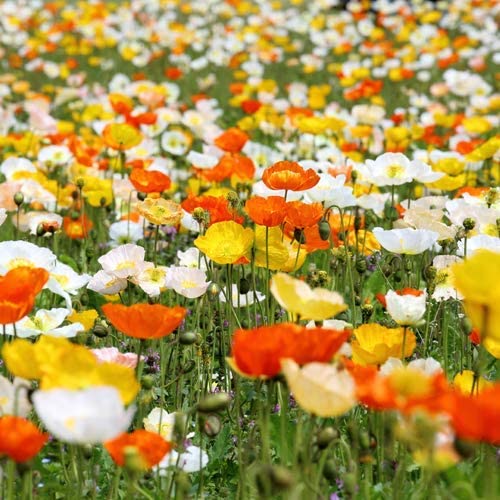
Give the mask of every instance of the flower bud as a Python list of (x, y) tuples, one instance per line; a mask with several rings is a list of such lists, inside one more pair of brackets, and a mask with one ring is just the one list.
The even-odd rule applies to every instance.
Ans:
[(141, 379), (140, 384), (141, 382), (141, 387), (146, 390), (151, 390), (154, 385), (154, 378), (150, 375), (144, 375)]
[(206, 396), (198, 403), (197, 408), (199, 412), (206, 413), (214, 413), (226, 409), (229, 405), (231, 398), (229, 394), (225, 393), (214, 393)]
[(248, 279), (246, 278), (241, 278), (239, 282), (239, 293), (242, 294), (247, 294), (250, 290), (250, 283)]
[(84, 187), (85, 182), (83, 178), (82, 177), (78, 177), (75, 183), (78, 188), (81, 189)]
[(299, 228), (295, 228), (294, 231), (294, 239), (301, 244), (303, 244), (306, 242), (305, 235), (303, 229)]
[(19, 191), (14, 194), (14, 201), (15, 203), (18, 207), (23, 204), (24, 200), (24, 194), (21, 192)]
[(322, 219), (318, 224), (318, 229), (320, 237), (322, 241), (326, 241), (330, 238), (331, 232), (331, 228), (329, 223), (326, 219)]
[(196, 342), (197, 340), (197, 333), (190, 331), (180, 333), (179, 338), (179, 340), (180, 344), (185, 345), (190, 345)]
[(317, 436), (317, 443), (319, 448), (322, 449), (326, 448), (328, 445), (338, 437), (338, 431), (330, 426), (321, 430)]
[(36, 235), (39, 237), (41, 237), (45, 235), (46, 231), (43, 223), (39, 223), (36, 230)]
[(221, 422), (219, 418), (215, 415), (209, 415), (205, 420), (202, 428), (204, 433), (209, 437), (215, 437), (220, 432), (221, 428)]
[(144, 201), (146, 199), (147, 195), (147, 193), (139, 192), (137, 192), (137, 199), (140, 201)]
[(471, 218), (465, 218), (462, 223), (464, 228), (466, 231), (470, 231), (473, 230), (476, 224), (475, 220)]
[(82, 447), (82, 453), (84, 458), (88, 460), (89, 460), (92, 458), (93, 454), (93, 446), (89, 444), (84, 444)]
[(131, 471), (136, 472), (142, 472), (144, 469), (144, 461), (139, 452), (136, 446), (126, 446), (123, 451), (124, 455), (124, 464), (125, 468)]
[(108, 328), (105, 326), (101, 324), (96, 324), (98, 325), (95, 325), (92, 331), (92, 333), (96, 336), (100, 338), (103, 338), (107, 336), (109, 332)]
[(207, 291), (207, 293), (209, 300), (215, 300), (219, 295), (220, 291), (220, 287), (217, 283), (213, 282), (208, 286)]
[(335, 480), (337, 476), (336, 469), (336, 464), (334, 460), (330, 459), (325, 462), (323, 469), (323, 475), (326, 479), (330, 481), (334, 481)]

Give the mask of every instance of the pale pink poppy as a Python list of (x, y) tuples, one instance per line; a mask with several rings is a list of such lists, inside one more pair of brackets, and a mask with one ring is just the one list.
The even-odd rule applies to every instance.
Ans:
[[(99, 362), (110, 362), (122, 365), (131, 368), (135, 368), (137, 364), (137, 360), (138, 356), (134, 353), (122, 353), (115, 347), (110, 347), (106, 348), (94, 349), (92, 351), (94, 355), (95, 355)], [(144, 359), (143, 355), (141, 358)]]

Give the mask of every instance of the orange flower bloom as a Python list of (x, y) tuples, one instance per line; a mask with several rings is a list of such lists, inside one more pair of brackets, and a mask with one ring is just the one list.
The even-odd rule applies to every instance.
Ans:
[(217, 222), (229, 221), (233, 220), (241, 224), (243, 223), (243, 217), (235, 215), (234, 211), (230, 210), (228, 202), (226, 198), (222, 196), (218, 197), (208, 195), (204, 196), (192, 196), (188, 198), (181, 203), (181, 207), (187, 212), (192, 213), (197, 208), (201, 208), (206, 211), (208, 211), (210, 215), (210, 219), (209, 223), (213, 224)]
[(164, 337), (172, 333), (182, 322), (187, 312), (185, 308), (177, 306), (173, 307), (169, 307), (158, 304), (136, 304), (127, 307), (126, 305), (109, 303), (103, 306), (102, 309), (108, 319), (116, 329), (128, 336), (141, 339), (152, 339)]
[(136, 190), (143, 193), (162, 192), (169, 189), (171, 182), (169, 177), (161, 172), (152, 170), (145, 170), (141, 168), (134, 168), (129, 177), (131, 182)]
[(312, 169), (305, 170), (297, 162), (285, 161), (280, 161), (265, 170), (263, 174), (262, 180), (267, 187), (274, 190), (282, 190), (301, 191), (309, 189), (313, 187), (319, 182), (320, 178), (318, 174)]
[(454, 393), (455, 403), (451, 412), (453, 426), (457, 435), (462, 438), (477, 441), (482, 441), (490, 443), (497, 446), (500, 444), (500, 383), (496, 383), (492, 388), (481, 391), (478, 395), (470, 396), (466, 396), (458, 392)]
[(245, 209), (252, 221), (259, 225), (269, 227), (280, 226), (283, 222), (285, 217), (286, 203), (283, 197), (277, 196), (271, 196), (267, 198), (255, 196), (249, 199), (248, 199), (245, 205)]
[(239, 129), (234, 127), (227, 130), (217, 137), (214, 142), (216, 146), (223, 150), (227, 152), (234, 153), (240, 152), (249, 138), (247, 134)]
[(108, 95), (108, 99), (114, 111), (119, 114), (124, 115), (128, 114), (132, 111), (133, 107), (133, 102), (131, 98), (125, 95), (117, 93), (112, 93)]
[(34, 306), (35, 297), (41, 290), (49, 278), (49, 273), (43, 268), (18, 267), (11, 270), (5, 275), (0, 277), (0, 323), (2, 325), (15, 323), (28, 314)]
[(287, 203), (286, 209), (287, 213), (286, 212), (285, 222), (295, 228), (303, 228), (316, 225), (323, 216), (324, 210), (321, 203), (315, 203), (309, 204), (299, 201), (293, 201)]
[(120, 151), (128, 150), (136, 146), (142, 142), (143, 136), (139, 130), (133, 126), (127, 123), (110, 123), (103, 129), (103, 139), (106, 145), (111, 148)]
[(93, 225), (92, 221), (86, 216), (81, 216), (74, 220), (71, 216), (67, 216), (63, 218), (63, 228), (65, 233), (69, 238), (74, 239), (82, 239), (87, 237), (90, 230), (92, 229)]
[(349, 332), (318, 328), (310, 329), (291, 323), (284, 323), (276, 325), (260, 327), (249, 330), (240, 329), (234, 332), (232, 346), (232, 365), (239, 373), (251, 377), (273, 377), (280, 373), (281, 369), (280, 363), (281, 359), (289, 358), (300, 364), (304, 364), (312, 362), (328, 362), (349, 336)]
[(48, 434), (43, 433), (32, 423), (24, 418), (13, 416), (5, 416), (0, 418), (0, 456), (6, 455), (16, 462), (25, 462), (36, 456), (48, 439)]
[(222, 156), (216, 166), (211, 169), (195, 169), (200, 177), (210, 182), (221, 182), (226, 179), (230, 178), (234, 175), (242, 179), (253, 179), (255, 171), (255, 165), (251, 159), (243, 155), (236, 153), (229, 153)]
[(171, 444), (163, 439), (160, 434), (144, 430), (136, 430), (131, 433), (124, 433), (112, 440), (105, 442), (104, 446), (116, 464), (122, 467), (126, 465), (126, 454), (131, 449), (135, 449), (139, 459), (139, 463), (133, 464), (143, 470), (147, 470), (158, 464), (172, 448)]

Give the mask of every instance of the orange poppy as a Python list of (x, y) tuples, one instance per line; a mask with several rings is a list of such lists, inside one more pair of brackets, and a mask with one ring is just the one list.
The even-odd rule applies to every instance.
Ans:
[(323, 216), (324, 210), (321, 203), (315, 203), (309, 204), (299, 201), (287, 202), (285, 222), (295, 228), (304, 228), (316, 225)]
[(159, 304), (135, 304), (131, 306), (127, 306), (120, 304), (107, 303), (101, 308), (108, 319), (117, 330), (131, 337), (142, 339), (154, 339), (163, 337), (169, 335), (181, 324), (185, 317), (187, 312), (185, 308), (177, 306), (173, 307), (169, 307)]
[(119, 151), (122, 151), (130, 149), (140, 144), (143, 139), (142, 133), (135, 127), (128, 123), (109, 123), (104, 129), (102, 135), (106, 146)]
[(492, 388), (482, 390), (478, 395), (470, 396), (466, 396), (457, 391), (454, 395), (455, 403), (451, 412), (452, 424), (457, 435), (462, 438), (475, 441), (483, 441), (498, 446), (500, 442), (500, 383), (496, 383)]
[(229, 221), (233, 220), (241, 224), (244, 220), (242, 216), (237, 216), (235, 212), (230, 209), (227, 199), (222, 196), (218, 197), (207, 195), (203, 196), (193, 196), (189, 197), (181, 203), (181, 207), (186, 211), (192, 214), (196, 208), (201, 208), (210, 214), (209, 224), (213, 224), (217, 222)]
[(216, 166), (211, 169), (197, 169), (198, 175), (209, 182), (220, 182), (234, 175), (242, 179), (253, 179), (255, 171), (255, 165), (251, 159), (243, 155), (236, 153), (229, 153), (222, 156)]
[(232, 366), (243, 375), (251, 377), (274, 377), (281, 372), (280, 359), (289, 358), (300, 364), (304, 364), (312, 362), (328, 362), (349, 336), (349, 332), (318, 328), (308, 329), (302, 326), (290, 323), (283, 323), (276, 325), (260, 327), (249, 330), (240, 329), (234, 333), (232, 344)]
[(262, 180), (267, 187), (274, 190), (282, 190), (301, 191), (309, 189), (313, 187), (319, 182), (320, 178), (318, 174), (312, 169), (306, 170), (296, 162), (288, 161), (284, 160), (276, 163), (264, 170)]
[(125, 95), (117, 93), (112, 93), (108, 95), (108, 99), (114, 111), (119, 114), (124, 115), (128, 114), (132, 111), (133, 107), (133, 102), (131, 98)]
[(214, 140), (214, 144), (219, 148), (227, 152), (234, 153), (241, 151), (247, 141), (248, 141), (249, 137), (246, 133), (241, 130), (234, 127), (229, 129), (224, 132)]
[(48, 439), (48, 434), (40, 432), (38, 428), (32, 423), (24, 418), (13, 416), (5, 416), (0, 418), (0, 456), (5, 455), (18, 463), (28, 461), (38, 454), (40, 450)]
[(150, 469), (159, 463), (172, 448), (171, 444), (156, 433), (144, 430), (136, 430), (130, 433), (124, 433), (112, 440), (105, 442), (104, 446), (116, 464), (122, 467), (126, 465), (126, 458), (127, 452), (131, 449), (135, 449), (139, 459), (139, 463), (133, 464), (143, 470)]
[(69, 238), (74, 239), (83, 239), (87, 237), (90, 230), (92, 229), (93, 225), (92, 221), (84, 215), (79, 217), (75, 219), (69, 216), (63, 217), (63, 228), (65, 233)]
[(49, 278), (49, 273), (43, 268), (18, 267), (11, 270), (5, 275), (0, 277), (0, 323), (2, 325), (15, 323), (28, 314), (34, 306), (35, 297), (42, 289)]
[(130, 113), (125, 115), (126, 123), (131, 125), (137, 129), (139, 129), (140, 125), (152, 125), (156, 123), (157, 117), (156, 113), (150, 111), (136, 114)]
[(145, 193), (162, 192), (169, 189), (171, 184), (171, 181), (169, 177), (161, 172), (153, 170), (145, 170), (141, 168), (134, 168), (130, 174), (129, 178), (135, 189), (140, 192)]
[(280, 226), (283, 222), (285, 217), (286, 203), (283, 197), (277, 196), (271, 196), (267, 198), (255, 196), (249, 199), (248, 199), (245, 205), (245, 209), (251, 220), (258, 225), (269, 227)]

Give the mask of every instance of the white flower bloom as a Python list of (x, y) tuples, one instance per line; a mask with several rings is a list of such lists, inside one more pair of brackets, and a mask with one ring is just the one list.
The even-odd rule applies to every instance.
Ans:
[(205, 271), (201, 269), (182, 267), (170, 267), (167, 272), (166, 286), (175, 290), (178, 294), (191, 299), (199, 297), (205, 293), (210, 283), (206, 281), (207, 276)]
[(68, 309), (72, 310), (72, 303), (70, 295), (75, 295), (79, 289), (86, 285), (90, 279), (90, 275), (86, 274), (78, 275), (70, 266), (57, 261), (55, 267), (51, 270), (49, 279), (45, 287), (54, 293), (61, 296), (65, 299)]
[(390, 199), (390, 193), (374, 193), (370, 194), (363, 195), (357, 198), (357, 205), (362, 208), (366, 210), (373, 210), (380, 218), (383, 214), (386, 202)]
[[(432, 375), (437, 374), (443, 371), (440, 363), (430, 356), (429, 358), (413, 360), (407, 364), (406, 369), (418, 371), (428, 375)], [(390, 357), (380, 368), (379, 373), (384, 376), (387, 376), (396, 370), (405, 368), (405, 366), (401, 359)]]
[(2, 375), (0, 375), (0, 416), (7, 415), (14, 415), (22, 417), (26, 417), (31, 410), (31, 405), (28, 398), (28, 388), (31, 386), (29, 382), (20, 378), (15, 378), (13, 382)]
[(218, 157), (207, 154), (201, 153), (191, 150), (188, 154), (186, 159), (197, 169), (212, 169), (217, 165), (219, 161)]
[(179, 260), (179, 265), (185, 267), (195, 268), (206, 269), (205, 259), (203, 259), (201, 252), (195, 247), (191, 247), (185, 251), (179, 250), (177, 252), (177, 257)]
[[(254, 304), (256, 299), (258, 303), (261, 302), (265, 299), (265, 295), (258, 291), (255, 292), (255, 296), (252, 290), (245, 294), (239, 294), (238, 285), (233, 283), (232, 288), (232, 305), (236, 308), (243, 307)], [(228, 292), (225, 286), (219, 294), (219, 298), (221, 302), (226, 303), (228, 298), (226, 296)]]
[(56, 256), (49, 248), (40, 247), (32, 243), (24, 241), (5, 241), (0, 243), (0, 275), (4, 275), (10, 270), (15, 268), (24, 266), (34, 268), (43, 268), (50, 272), (53, 270), (56, 263)]
[(391, 252), (399, 254), (415, 255), (423, 252), (433, 247), (439, 237), (438, 233), (424, 229), (415, 229), (409, 228), (401, 229), (385, 230), (379, 227), (373, 229), (374, 235), (383, 248)]
[[(46, 335), (54, 337), (62, 337), (69, 338), (74, 337), (80, 332), (85, 330), (81, 323), (74, 323), (64, 326), (59, 326), (65, 321), (66, 317), (70, 314), (70, 310), (63, 308), (54, 308), (49, 310), (43, 309), (39, 309), (33, 317), (25, 317), (16, 323), (17, 336), (23, 338), (34, 337), (40, 335)], [(8, 324), (6, 332), (13, 335), (14, 331)]]
[(438, 255), (433, 260), (433, 266), (437, 271), (435, 279), (435, 288), (432, 294), (432, 298), (437, 301), (441, 301), (453, 298), (459, 300), (463, 298), (461, 294), (457, 291), (453, 285), (452, 274), (450, 270), (451, 266), (462, 260), (460, 257), (453, 255)]
[(365, 164), (356, 165), (356, 169), (362, 176), (363, 180), (377, 186), (392, 186), (405, 184), (416, 180), (420, 182), (432, 182), (442, 177), (444, 173), (433, 172), (429, 165), (419, 160), (410, 161), (406, 156), (401, 153), (385, 153), (372, 160), (366, 160)]
[(394, 321), (400, 325), (407, 326), (418, 324), (425, 314), (427, 294), (424, 292), (417, 296), (410, 294), (405, 294), (401, 295), (391, 290), (385, 295), (387, 311)]
[[(41, 224), (53, 225), (59, 230), (62, 226), (63, 222), (63, 218), (59, 215), (55, 213), (47, 212), (30, 212), (27, 223), (31, 234), (36, 236), (38, 227)], [(44, 236), (49, 237), (53, 234), (49, 231), (47, 231)]]
[(100, 386), (77, 391), (65, 389), (39, 390), (34, 393), (32, 398), (35, 409), (41, 421), (52, 435), (64, 442), (78, 444), (98, 444), (111, 439), (126, 431), (131, 423), (135, 410), (133, 406), (125, 409), (117, 389), (109, 386)]
[(180, 131), (176, 130), (170, 130), (163, 133), (161, 139), (161, 146), (166, 152), (171, 154), (175, 156), (185, 155), (190, 145), (188, 138), (185, 134)]
[(111, 274), (104, 271), (99, 271), (91, 278), (87, 286), (87, 288), (98, 293), (105, 295), (113, 295), (121, 292), (126, 289), (128, 283), (126, 278), (118, 278)]
[(171, 441), (173, 437), (176, 414), (174, 413), (169, 413), (165, 410), (159, 407), (155, 408), (143, 419), (143, 423), (145, 430), (159, 434), (167, 441)]
[(38, 161), (43, 164), (53, 166), (59, 166), (66, 165), (72, 160), (73, 156), (70, 150), (65, 146), (50, 145), (39, 150), (38, 157)]
[(37, 170), (34, 164), (29, 160), (25, 158), (15, 157), (10, 157), (4, 160), (0, 166), (0, 171), (6, 178), (6, 180), (15, 180), (16, 174), (19, 172), (28, 172), (35, 173)]
[(180, 454), (174, 450), (167, 454), (158, 465), (160, 471), (160, 475), (165, 475), (166, 473), (165, 468), (178, 466), (178, 467), (185, 472), (190, 473), (198, 472), (208, 464), (209, 458), (207, 453), (199, 447), (192, 445), (186, 447), (185, 451)]
[(109, 232), (109, 236), (111, 239), (113, 245), (120, 245), (128, 243), (134, 243), (143, 238), (144, 235), (143, 230), (143, 225), (132, 221), (123, 220), (114, 223), (110, 225)]
[[(478, 250), (486, 249), (495, 252), (500, 252), (500, 239), (499, 237), (482, 234), (471, 237), (467, 239), (466, 249), (467, 253), (467, 257), (469, 257)], [(461, 239), (458, 243), (457, 255), (461, 256), (465, 256), (465, 240)]]
[(146, 263), (144, 262), (145, 254), (145, 250), (143, 247), (130, 243), (118, 247), (111, 250), (107, 253), (99, 258), (98, 261), (101, 265), (104, 271), (120, 279), (124, 279), (136, 276), (143, 272), (146, 267)]
[(163, 289), (167, 288), (166, 278), (167, 280), (167, 267), (161, 266), (155, 267), (153, 263), (147, 262), (146, 261), (144, 270), (132, 279), (133, 283), (137, 285), (148, 295), (152, 297), (155, 297), (159, 295)]
[(356, 199), (352, 193), (353, 189), (350, 187), (345, 187), (344, 185), (346, 178), (343, 174), (336, 177), (326, 173), (319, 174), (320, 180), (316, 185), (305, 193), (304, 201), (309, 202), (325, 202), (329, 205), (335, 205), (341, 208), (354, 205), (356, 204)]

